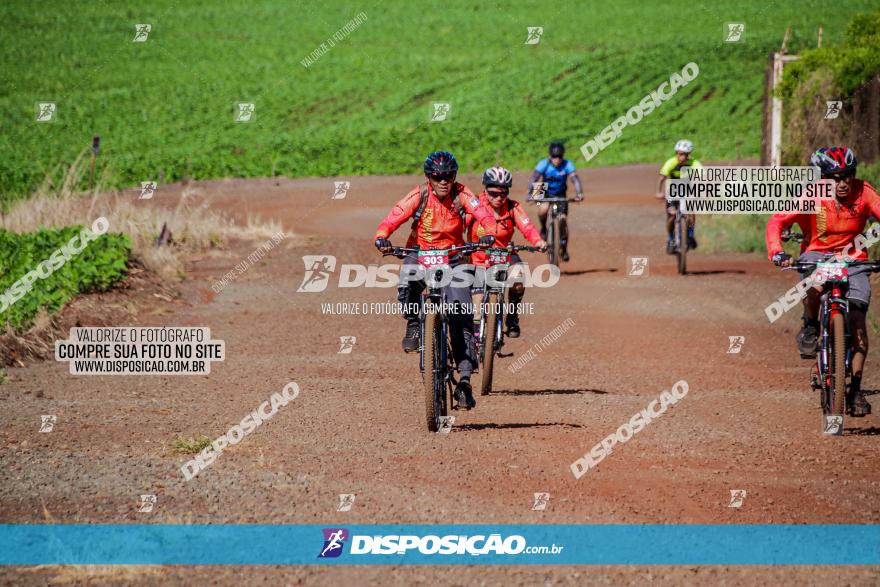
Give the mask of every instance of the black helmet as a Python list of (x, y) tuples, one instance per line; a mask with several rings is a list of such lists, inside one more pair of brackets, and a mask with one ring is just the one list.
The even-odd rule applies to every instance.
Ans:
[(424, 162), (424, 172), (426, 175), (441, 174), (456, 173), (458, 169), (458, 164), (456, 158), (452, 153), (444, 151), (435, 151), (428, 155)]
[(552, 141), (549, 146), (549, 155), (552, 157), (563, 157), (565, 153), (565, 149), (564, 144), (560, 141)]
[(810, 160), (810, 165), (819, 167), (823, 177), (840, 173), (849, 174), (854, 174), (857, 168), (858, 163), (855, 154), (851, 149), (844, 147), (832, 147), (830, 148), (821, 148), (812, 154)]

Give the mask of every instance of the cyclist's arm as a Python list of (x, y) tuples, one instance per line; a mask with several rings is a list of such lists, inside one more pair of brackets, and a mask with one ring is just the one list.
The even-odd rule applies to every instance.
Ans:
[[(494, 215), (480, 199), (464, 185), (460, 185), (457, 197), (465, 211), (467, 224), (478, 223), (484, 227), (488, 234), (494, 234), (494, 228), (495, 224)], [(467, 219), (468, 217), (472, 218), (468, 223)]]
[(668, 178), (664, 175), (661, 174), (658, 182), (657, 191), (655, 195), (656, 199), (665, 199), (665, 183)]
[(541, 239), (540, 233), (531, 221), (526, 213), (519, 204), (513, 208), (512, 215), (516, 226), (532, 246), (537, 246)]
[(403, 224), (410, 219), (418, 208), (420, 200), (420, 192), (418, 187), (398, 202), (380, 223), (377, 228), (374, 239), (388, 238)]
[(571, 176), (572, 183), (578, 196), (579, 197), (583, 197), (583, 190), (581, 182), (576, 172), (572, 172), (570, 178)]
[(765, 240), (768, 253), (768, 259), (772, 260), (774, 255), (779, 252), (783, 251), (782, 241), (781, 238), (783, 230), (788, 229), (796, 223), (801, 224), (799, 220), (802, 215), (796, 214), (774, 214), (769, 220), (766, 229), (765, 236)]
[(531, 195), (534, 191), (534, 185), (537, 180), (543, 182), (544, 178), (542, 173), (538, 169), (534, 169), (532, 173), (529, 182), (528, 189), (528, 193)]

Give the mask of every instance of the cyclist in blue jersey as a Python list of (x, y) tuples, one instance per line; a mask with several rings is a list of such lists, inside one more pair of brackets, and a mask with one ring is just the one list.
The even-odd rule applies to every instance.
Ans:
[[(529, 191), (532, 196), (538, 198), (542, 196), (557, 198), (565, 198), (567, 191), (567, 181), (570, 176), (576, 192), (576, 201), (584, 200), (582, 185), (576, 172), (573, 162), (564, 158), (565, 148), (562, 142), (554, 141), (549, 146), (548, 157), (543, 159), (538, 163), (531, 176), (529, 186)], [(560, 256), (562, 261), (570, 261), (567, 249), (569, 237), (567, 223), (568, 202), (563, 202), (558, 205), (560, 224)], [(539, 209), (541, 239), (547, 240), (547, 218), (549, 210), (549, 204), (540, 204)], [(545, 190), (535, 190), (535, 183), (544, 183)]]

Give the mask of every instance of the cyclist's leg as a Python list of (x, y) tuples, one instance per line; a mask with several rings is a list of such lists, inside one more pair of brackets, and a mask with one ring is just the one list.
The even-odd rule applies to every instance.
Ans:
[(688, 214), (687, 217), (687, 237), (689, 241), (689, 248), (693, 249), (697, 249), (697, 243), (695, 239), (695, 232), (696, 214)]
[(419, 342), (419, 329), (418, 308), (421, 294), (425, 286), (424, 282), (420, 278), (420, 268), (416, 255), (410, 253), (404, 257), (400, 272), (397, 298), (402, 307), (402, 315), (406, 322), (406, 328), (404, 337), (402, 341), (402, 346), (405, 352), (414, 352), (418, 350)]
[[(796, 337), (798, 349), (801, 354), (810, 357), (815, 355), (818, 343), (819, 325), (818, 318), (821, 300), (821, 291), (811, 286), (807, 291), (803, 301), (803, 313), (802, 317), (803, 325)], [(798, 260), (804, 262), (815, 262), (822, 258), (822, 253), (806, 252), (801, 255)], [(806, 278), (811, 272), (807, 271), (800, 274), (802, 279)]]
[[(462, 378), (469, 378), (476, 366), (477, 361), (474, 340), (472, 299), (470, 293), (470, 287), (452, 283), (444, 288), (446, 299), (450, 309), (447, 313), (449, 320), (451, 342), (453, 355), (460, 374)], [(471, 275), (474, 269), (470, 269)]]
[[(567, 255), (567, 249), (569, 236), (567, 220), (568, 206), (568, 202), (562, 202), (558, 204), (558, 213), (560, 232), (560, 236), (559, 234), (561, 251)], [(565, 195), (561, 193), (560, 197), (565, 197)]]
[[(509, 286), (508, 292), (508, 301), (509, 305), (506, 314), (506, 326), (508, 330), (508, 336), (515, 338), (520, 336), (519, 313), (519, 309), (518, 305), (521, 304), (524, 297), (525, 287), (522, 282), (518, 281)], [(521, 265), (522, 261), (518, 254), (511, 255), (511, 267)]]
[[(470, 409), (476, 405), (472, 392), (470, 378), (478, 363), (474, 334), (473, 311), (469, 284), (465, 285), (454, 281), (444, 288), (446, 301), (449, 305), (447, 313), (453, 357), (459, 372), (459, 382), (454, 393), (456, 403), (460, 406)], [(469, 271), (472, 276), (474, 272), (472, 267)]]
[(866, 324), (866, 315), (870, 299), (870, 288), (869, 273), (857, 270), (849, 276), (849, 289), (847, 295), (849, 303), (849, 327), (851, 335), (852, 354), (852, 375), (850, 389), (850, 394), (853, 404), (853, 415), (866, 415), (870, 413), (871, 409), (861, 390), (862, 375), (868, 350), (868, 336)]
[(671, 254), (674, 253), (674, 229), (677, 206), (677, 202), (671, 203), (673, 204), (667, 203), (664, 204), (666, 212), (667, 249), (667, 253)]
[(546, 240), (547, 236), (547, 230), (546, 226), (549, 209), (549, 204), (540, 204), (538, 207), (538, 215), (540, 223), (540, 231), (542, 239)]

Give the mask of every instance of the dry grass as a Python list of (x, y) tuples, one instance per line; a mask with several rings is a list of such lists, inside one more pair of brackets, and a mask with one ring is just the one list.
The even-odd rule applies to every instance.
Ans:
[[(102, 215), (110, 221), (110, 232), (122, 232), (130, 237), (134, 255), (146, 269), (166, 279), (177, 279), (183, 275), (183, 265), (186, 258), (213, 248), (222, 247), (231, 239), (266, 240), (282, 229), (277, 222), (261, 222), (256, 218), (249, 218), (244, 226), (237, 225), (231, 220), (209, 209), (198, 188), (184, 187), (173, 210), (149, 201), (140, 201), (116, 192), (102, 193), (102, 187), (107, 182), (99, 180), (92, 193), (75, 192), (75, 186), (80, 185), (88, 172), (88, 162), (84, 152), (66, 172), (60, 185), (54, 185), (49, 177), (30, 199), (13, 204), (8, 212), (1, 217), (3, 228), (16, 232), (27, 232), (43, 227), (60, 227), (76, 224), (91, 225), (94, 220)], [(173, 245), (156, 247), (155, 240), (166, 221), (173, 236)], [(101, 179), (109, 178), (109, 174), (105, 173)]]

